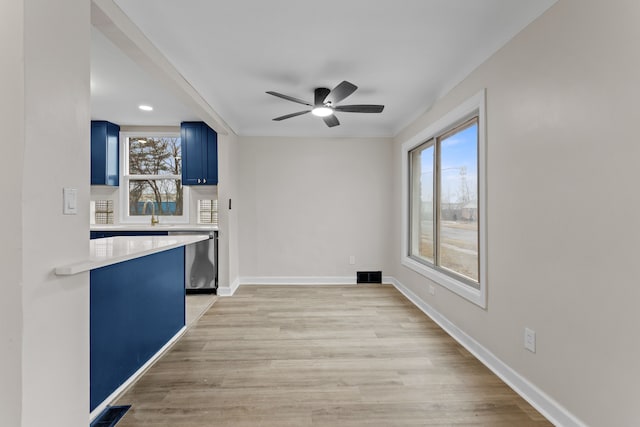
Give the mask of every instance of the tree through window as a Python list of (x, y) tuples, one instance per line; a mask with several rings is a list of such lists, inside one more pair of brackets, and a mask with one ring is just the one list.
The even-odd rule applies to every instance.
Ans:
[(179, 135), (132, 135), (124, 137), (125, 164), (122, 189), (127, 192), (128, 212), (129, 220), (153, 214), (160, 217), (172, 217), (176, 219), (185, 215), (185, 193), (181, 179), (181, 143)]

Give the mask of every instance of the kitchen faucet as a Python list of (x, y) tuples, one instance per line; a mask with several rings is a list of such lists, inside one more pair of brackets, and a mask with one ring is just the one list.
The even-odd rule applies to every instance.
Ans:
[(159, 223), (159, 218), (158, 220), (155, 216), (155, 202), (151, 201), (152, 200), (148, 200), (144, 202), (143, 209), (143, 215), (146, 211), (146, 208), (148, 203), (151, 203), (152, 212), (151, 217), (151, 225), (153, 226)]

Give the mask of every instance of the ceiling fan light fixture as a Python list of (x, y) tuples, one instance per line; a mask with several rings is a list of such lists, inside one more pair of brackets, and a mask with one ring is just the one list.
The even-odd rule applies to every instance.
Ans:
[(354, 113), (380, 113), (384, 110), (384, 105), (363, 104), (353, 105), (336, 105), (341, 101), (351, 95), (357, 88), (357, 86), (347, 81), (343, 81), (332, 90), (322, 87), (314, 89), (314, 98), (313, 103), (297, 98), (272, 91), (267, 91), (266, 93), (286, 100), (307, 106), (307, 109), (277, 117), (272, 120), (276, 121), (280, 121), (306, 114), (310, 112), (317, 117), (321, 117), (327, 126), (331, 128), (341, 124), (335, 114), (336, 111)]
[(325, 117), (329, 116), (333, 114), (333, 109), (325, 106), (321, 106), (312, 109), (311, 113), (316, 116), (321, 117)]

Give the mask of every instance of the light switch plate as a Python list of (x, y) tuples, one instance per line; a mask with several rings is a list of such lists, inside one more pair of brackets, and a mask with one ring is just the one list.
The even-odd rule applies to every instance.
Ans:
[(73, 188), (63, 188), (63, 214), (68, 215), (77, 215), (77, 189)]

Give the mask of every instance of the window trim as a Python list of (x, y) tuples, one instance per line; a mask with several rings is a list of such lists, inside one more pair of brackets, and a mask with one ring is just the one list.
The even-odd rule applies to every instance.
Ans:
[[(165, 131), (157, 132), (145, 130), (146, 131), (121, 131), (119, 139), (120, 147), (120, 169), (119, 167), (120, 179), (119, 189), (120, 197), (120, 223), (125, 224), (143, 224), (150, 225), (151, 219), (151, 215), (143, 215), (133, 217), (129, 215), (129, 195), (128, 188), (130, 177), (127, 173), (129, 164), (128, 139), (133, 136), (160, 137), (176, 137), (180, 138), (180, 132), (169, 132)], [(190, 224), (190, 218), (189, 208), (190, 204), (190, 191), (189, 187), (183, 184), (183, 214), (180, 216), (165, 216), (157, 225), (184, 224)], [(136, 177), (144, 178), (146, 175), (136, 175)], [(154, 174), (148, 177), (156, 177)]]
[[(401, 264), (410, 269), (483, 308), (487, 307), (487, 256), (486, 233), (487, 226), (486, 191), (486, 123), (485, 89), (471, 97), (436, 121), (404, 142), (401, 149), (402, 194), (401, 239)], [(411, 151), (428, 141), (437, 137), (458, 125), (462, 124), (474, 115), (478, 115), (478, 180), (479, 272), (478, 276), (479, 288), (474, 287), (466, 282), (416, 260), (410, 255), (410, 197), (411, 181), (409, 159)]]

